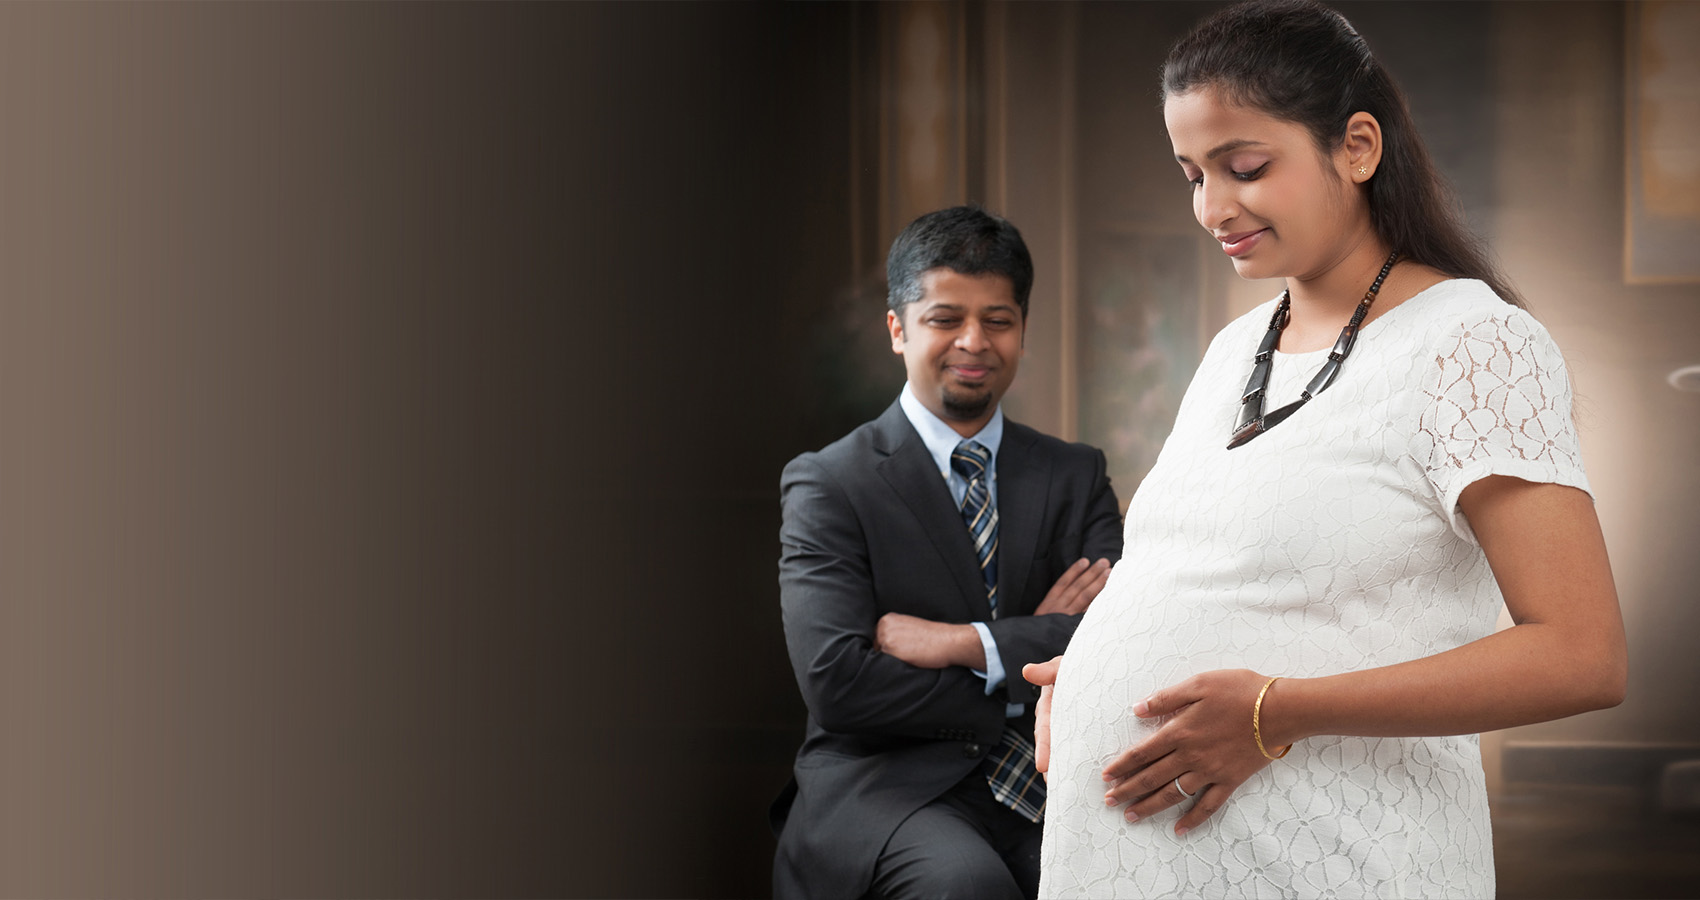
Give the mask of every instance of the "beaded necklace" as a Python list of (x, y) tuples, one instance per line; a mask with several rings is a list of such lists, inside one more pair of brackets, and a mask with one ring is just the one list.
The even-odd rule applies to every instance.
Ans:
[(1282, 331), (1288, 322), (1290, 309), (1290, 291), (1285, 290), (1254, 356), (1252, 373), (1242, 395), (1240, 417), (1226, 449), (1239, 447), (1283, 421), (1332, 384), (1343, 361), (1353, 348), (1360, 326), (1385, 279), (1399, 257), (1399, 252), (1394, 249), (1341, 333), (1323, 366), (1309, 382), (1298, 400), (1265, 414), (1263, 408), (1271, 371), (1272, 357)]

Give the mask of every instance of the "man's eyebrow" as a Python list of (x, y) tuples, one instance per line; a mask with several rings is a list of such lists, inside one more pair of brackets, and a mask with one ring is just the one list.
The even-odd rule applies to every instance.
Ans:
[[(1247, 139), (1234, 139), (1226, 142), (1210, 150), (1206, 155), (1206, 160), (1212, 160), (1226, 153), (1250, 146), (1264, 146), (1263, 142)], [(1177, 154), (1175, 158), (1181, 162), (1193, 162), (1187, 156)]]
[[(922, 312), (928, 312), (936, 310), (941, 310), (961, 313), (968, 308), (964, 305), (940, 301), (931, 303), (923, 307)], [(989, 312), (1000, 311), (1015, 311), (1019, 309), (1019, 305), (1012, 302), (1008, 303), (999, 302), (980, 307), (981, 311)]]

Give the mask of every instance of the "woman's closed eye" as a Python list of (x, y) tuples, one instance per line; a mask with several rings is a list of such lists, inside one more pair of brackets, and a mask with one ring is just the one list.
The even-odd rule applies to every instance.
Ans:
[[(1269, 164), (1265, 162), (1253, 169), (1244, 171), (1229, 169), (1228, 173), (1236, 180), (1245, 182), (1254, 181), (1263, 175)], [(1194, 188), (1202, 187), (1204, 182), (1204, 173), (1200, 172), (1189, 176), (1189, 184)]]

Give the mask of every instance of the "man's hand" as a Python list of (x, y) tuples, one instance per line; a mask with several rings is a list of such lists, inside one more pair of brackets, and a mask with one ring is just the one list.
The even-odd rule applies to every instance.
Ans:
[(1094, 563), (1083, 557), (1069, 567), (1052, 587), (1035, 611), (1034, 615), (1057, 614), (1076, 614), (1084, 612), (1106, 584), (1112, 566), (1108, 559), (1101, 559)]
[(1062, 656), (1055, 656), (1049, 662), (1028, 664), (1023, 667), (1022, 676), (1031, 683), (1041, 687), (1041, 693), (1035, 709), (1035, 758), (1036, 768), (1042, 775), (1048, 772), (1050, 743), (1050, 718), (1052, 694)]
[(887, 613), (878, 620), (875, 637), (876, 649), (916, 667), (937, 669), (955, 665), (982, 670), (985, 665), (984, 650), (977, 631), (971, 625), (942, 623), (898, 613)]

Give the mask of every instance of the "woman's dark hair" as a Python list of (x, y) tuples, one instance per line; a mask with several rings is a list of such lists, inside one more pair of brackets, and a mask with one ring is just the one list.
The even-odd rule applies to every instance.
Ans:
[(1384, 142), (1380, 165), (1368, 183), (1371, 220), (1379, 236), (1406, 258), (1432, 267), (1450, 276), (1480, 279), (1513, 306), (1527, 306), (1465, 223), (1450, 189), (1436, 169), (1412, 121), (1403, 93), (1349, 22), (1338, 13), (1311, 0), (1251, 0), (1220, 11), (1203, 22), (1173, 47), (1163, 67), (1162, 88), (1164, 99), (1202, 88), (1216, 88), (1224, 99), (1306, 127), (1325, 154), (1337, 148), (1344, 137), (1347, 120), (1357, 111), (1367, 112), (1379, 122)]

